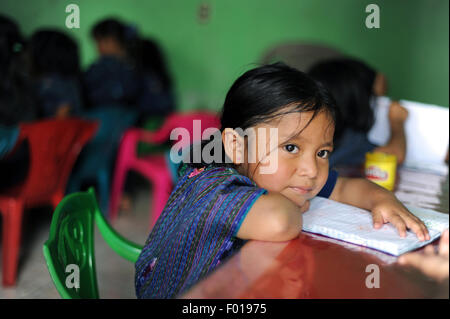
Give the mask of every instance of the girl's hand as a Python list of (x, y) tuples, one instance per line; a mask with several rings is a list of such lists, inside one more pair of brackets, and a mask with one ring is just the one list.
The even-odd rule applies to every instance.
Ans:
[(409, 212), (403, 204), (394, 197), (386, 199), (375, 205), (372, 210), (372, 215), (375, 230), (381, 228), (383, 224), (389, 222), (397, 228), (398, 232), (401, 237), (406, 237), (406, 230), (407, 228), (413, 231), (421, 241), (429, 240), (430, 238), (427, 228), (421, 220)]
[(448, 229), (443, 232), (439, 243), (439, 247), (437, 253), (432, 245), (428, 245), (423, 252), (414, 252), (403, 255), (398, 259), (398, 262), (403, 265), (408, 265), (413, 266), (419, 269), (428, 275), (438, 280), (443, 280), (449, 277), (449, 231)]
[(405, 122), (408, 116), (408, 111), (405, 107), (401, 106), (398, 102), (394, 101), (391, 105), (389, 111), (389, 120), (391, 123), (400, 122), (402, 123)]

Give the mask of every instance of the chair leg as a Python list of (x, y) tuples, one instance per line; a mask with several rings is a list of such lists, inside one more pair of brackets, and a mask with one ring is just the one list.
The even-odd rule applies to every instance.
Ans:
[(97, 180), (100, 199), (100, 207), (101, 211), (104, 216), (108, 214), (109, 193), (109, 189), (110, 181), (108, 169), (104, 168), (102, 168), (98, 173), (97, 175), (98, 181)]
[(23, 210), (23, 204), (19, 201), (11, 201), (3, 215), (4, 218), (3, 223), (3, 243), (2, 247), (3, 252), (2, 254), (3, 276), (2, 281), (4, 286), (14, 286), (16, 282), (18, 262), (19, 258), (20, 244), (22, 222)]
[(111, 222), (113, 222), (117, 217), (119, 209), (120, 201), (122, 194), (125, 181), (126, 175), (128, 168), (125, 164), (123, 159), (119, 158), (117, 164), (114, 174), (113, 182), (112, 186), (109, 207), (109, 213), (108, 215)]

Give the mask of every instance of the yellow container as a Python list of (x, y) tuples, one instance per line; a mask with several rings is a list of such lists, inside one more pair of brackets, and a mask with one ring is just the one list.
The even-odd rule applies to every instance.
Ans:
[(397, 156), (378, 152), (366, 153), (365, 168), (365, 174), (366, 178), (379, 185), (391, 191), (394, 189), (396, 175), (397, 161), (396, 157)]

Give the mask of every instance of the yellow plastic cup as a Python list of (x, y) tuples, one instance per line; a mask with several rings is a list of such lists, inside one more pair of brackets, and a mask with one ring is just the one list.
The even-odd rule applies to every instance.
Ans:
[(367, 152), (365, 158), (366, 156), (365, 165), (365, 174), (366, 178), (379, 185), (391, 191), (394, 189), (396, 174), (397, 164), (397, 160), (395, 155), (377, 152)]

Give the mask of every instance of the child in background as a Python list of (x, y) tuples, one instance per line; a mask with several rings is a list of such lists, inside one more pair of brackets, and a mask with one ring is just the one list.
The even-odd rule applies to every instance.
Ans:
[(78, 47), (75, 41), (62, 32), (55, 30), (41, 30), (34, 33), (30, 39), (29, 48), (29, 52), (35, 85), (35, 91), (40, 118), (57, 117), (62, 118), (80, 114), (82, 107), (82, 100), (80, 80), (80, 69)]
[(27, 62), (25, 51), (26, 47), (26, 43), (16, 22), (6, 16), (0, 15), (0, 125), (10, 126), (14, 126), (22, 122), (36, 120), (36, 109), (30, 76), (29, 65)]
[(105, 19), (95, 25), (92, 31), (92, 35), (96, 42), (97, 49), (100, 57), (86, 72), (84, 78), (84, 85), (86, 98), (89, 108), (112, 105), (136, 108), (137, 98), (139, 91), (139, 80), (134, 63), (135, 48), (138, 40), (137, 31), (133, 28), (115, 19)]
[(156, 42), (150, 39), (142, 39), (139, 43), (139, 54), (136, 65), (140, 74), (141, 82), (141, 87), (138, 99), (138, 105), (142, 119), (157, 116), (165, 116), (171, 113), (175, 110), (175, 102), (172, 83), (163, 54)]
[(386, 145), (375, 145), (369, 141), (368, 134), (374, 124), (374, 110), (376, 102), (375, 97), (385, 95), (387, 88), (385, 77), (371, 68), (366, 64), (355, 59), (340, 58), (320, 62), (311, 68), (308, 74), (326, 86), (335, 99), (338, 109), (338, 119), (335, 134), (335, 150), (330, 159), (330, 165), (356, 165), (364, 163), (366, 152), (381, 152), (396, 155), (398, 163), (402, 163), (406, 155), (406, 139), (404, 125), (409, 112), (397, 102), (392, 102), (389, 111), (389, 118), (391, 130), (391, 137)]
[[(23, 143), (15, 149), (14, 148), (19, 132), (18, 124), (35, 120), (37, 116), (35, 99), (33, 94), (32, 83), (30, 78), (29, 65), (26, 58), (26, 42), (21, 33), (18, 24), (10, 18), (0, 14), (0, 145), (0, 192), (10, 189), (12, 186), (20, 184), (27, 177), (29, 164), (29, 150), (28, 143)], [(13, 153), (9, 152), (14, 149)]]
[[(338, 177), (336, 171), (329, 169), (328, 158), (332, 151), (336, 109), (330, 94), (322, 85), (301, 72), (282, 64), (273, 64), (250, 70), (237, 79), (226, 96), (221, 118), (221, 137), (219, 141), (223, 156), (209, 165), (202, 157), (203, 162), (184, 165), (180, 172), (181, 176), (161, 215), (149, 236), (136, 265), (135, 285), (137, 298), (172, 298), (182, 293), (217, 267), (224, 259), (242, 246), (245, 240), (284, 241), (297, 237), (302, 230), (302, 214), (309, 209), (309, 200), (317, 196), (321, 196), (372, 211), (374, 228), (380, 228), (382, 224), (390, 222), (397, 228), (400, 236), (406, 236), (407, 227), (415, 232), (420, 240), (430, 239), (424, 224), (404, 207), (392, 193), (365, 179), (353, 179)], [(269, 134), (262, 134), (270, 129), (276, 130), (278, 134), (274, 148)], [(248, 138), (239, 131), (254, 128), (256, 138)], [(269, 173), (263, 170), (274, 163), (277, 170)], [(267, 153), (255, 148), (266, 145)]]

